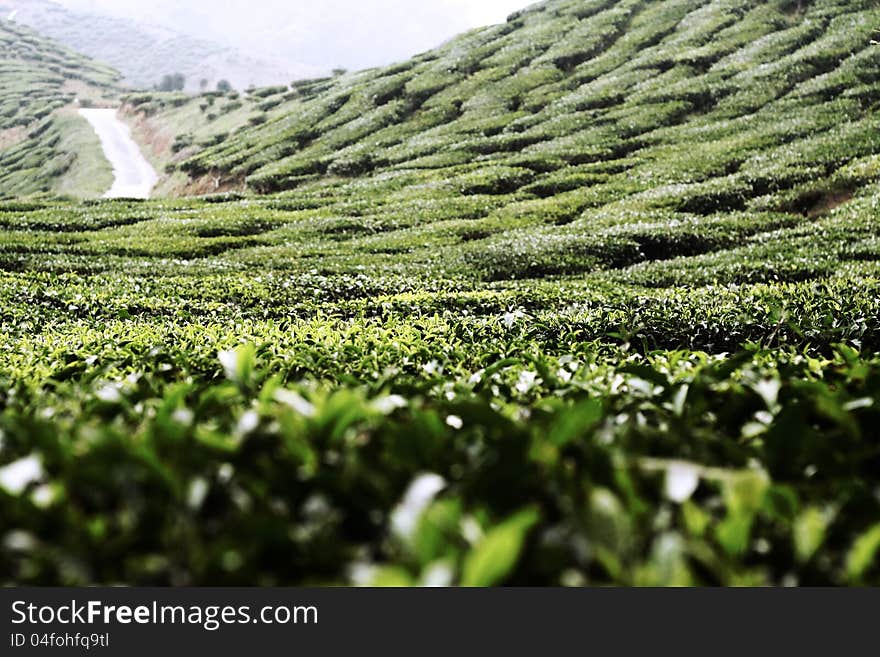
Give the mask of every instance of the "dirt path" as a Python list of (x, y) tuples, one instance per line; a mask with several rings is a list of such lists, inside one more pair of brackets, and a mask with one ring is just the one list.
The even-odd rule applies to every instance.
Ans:
[(79, 113), (89, 122), (100, 139), (105, 156), (112, 166), (115, 180), (110, 190), (105, 193), (104, 198), (149, 198), (151, 192), (158, 180), (158, 175), (143, 155), (139, 147), (133, 140), (128, 126), (119, 120), (114, 109), (80, 109)]

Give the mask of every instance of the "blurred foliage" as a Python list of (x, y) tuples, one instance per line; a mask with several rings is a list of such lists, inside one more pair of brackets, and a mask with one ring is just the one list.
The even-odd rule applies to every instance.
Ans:
[[(593, 584), (656, 585), (861, 584), (878, 582), (878, 498), (880, 361), (840, 344), (825, 357), (784, 349), (751, 349), (733, 357), (690, 351), (635, 351), (609, 344), (575, 342), (571, 354), (538, 349), (534, 339), (540, 328), (496, 319), (496, 336), (474, 354), (447, 344), (443, 361), (419, 362), (438, 353), (417, 341), (430, 327), (414, 323), (409, 345), (398, 345), (390, 330), (359, 321), (347, 337), (328, 327), (263, 327), (265, 342), (233, 346), (230, 334), (189, 327), (189, 341), (163, 344), (144, 326), (130, 325), (130, 337), (107, 340), (112, 321), (91, 336), (81, 328), (76, 352), (69, 332), (57, 345), (34, 341), (2, 385), (0, 517), (6, 583), (267, 584)], [(394, 351), (403, 371), (376, 372), (379, 345)]]

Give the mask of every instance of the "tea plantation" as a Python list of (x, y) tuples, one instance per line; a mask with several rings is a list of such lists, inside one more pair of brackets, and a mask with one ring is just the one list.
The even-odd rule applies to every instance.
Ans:
[(104, 161), (98, 140), (85, 120), (76, 115), (75, 103), (101, 103), (118, 95), (118, 74), (107, 66), (97, 63), (10, 21), (0, 19), (0, 153), (0, 199), (39, 193), (68, 194), (79, 197), (98, 196), (109, 187), (113, 180), (109, 165)]
[[(880, 58), (872, 39), (880, 23), (880, 3), (866, 1), (554, 0), (396, 66), (300, 84), (263, 110), (265, 120), (246, 121), (215, 141), (181, 149), (177, 175), (213, 178), (240, 191), (189, 199), (69, 202), (34, 197), (0, 203), (0, 582), (21, 584), (740, 585), (878, 585), (880, 575)], [(157, 96), (152, 117), (197, 110), (202, 99), (163, 108)]]

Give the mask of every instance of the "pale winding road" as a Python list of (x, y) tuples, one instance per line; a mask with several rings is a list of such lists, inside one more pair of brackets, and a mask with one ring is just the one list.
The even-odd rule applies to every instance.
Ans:
[(113, 167), (114, 181), (113, 186), (104, 194), (104, 198), (148, 198), (158, 179), (156, 172), (143, 155), (140, 149), (131, 137), (130, 128), (117, 118), (115, 109), (80, 109), (79, 113), (89, 122), (100, 140), (105, 156)]

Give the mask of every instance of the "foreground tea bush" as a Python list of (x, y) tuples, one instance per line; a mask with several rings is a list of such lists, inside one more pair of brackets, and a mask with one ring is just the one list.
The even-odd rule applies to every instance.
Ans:
[(500, 359), (466, 377), (447, 377), (435, 362), (423, 378), (401, 377), (394, 383), (339, 386), (313, 380), (286, 386), (260, 368), (267, 355), (248, 345), (218, 354), (214, 384), (180, 380), (171, 363), (112, 382), (100, 370), (36, 390), (7, 382), (3, 398), (0, 514), (5, 528), (1, 561), (8, 583), (253, 584), (328, 583), (435, 584), (876, 584), (880, 503), (875, 476), (880, 462), (880, 362), (842, 346), (827, 359), (755, 350), (730, 358), (675, 351), (628, 356), (613, 349), (595, 349), (590, 363), (574, 356)]

